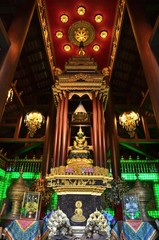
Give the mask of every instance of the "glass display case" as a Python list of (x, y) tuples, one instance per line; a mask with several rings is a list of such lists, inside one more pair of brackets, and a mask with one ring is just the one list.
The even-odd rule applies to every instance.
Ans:
[(136, 194), (125, 194), (123, 197), (123, 219), (126, 220), (137, 220), (141, 219), (140, 216), (140, 208), (138, 199), (138, 195)]

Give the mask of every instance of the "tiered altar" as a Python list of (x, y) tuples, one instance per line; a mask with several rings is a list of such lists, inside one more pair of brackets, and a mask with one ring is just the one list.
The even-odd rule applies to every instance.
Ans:
[[(97, 166), (93, 166), (93, 161), (91, 158), (91, 154), (89, 149), (92, 149), (92, 147), (87, 145), (87, 141), (85, 139), (84, 133), (80, 127), (74, 142), (74, 146), (70, 146), (68, 155), (67, 164), (66, 166), (62, 166), (51, 169), (51, 173), (46, 177), (47, 181), (47, 187), (52, 188), (58, 193), (59, 197), (59, 206), (67, 215), (72, 221), (72, 225), (83, 225), (88, 217), (96, 208), (98, 209), (102, 209), (101, 196), (105, 189), (110, 187), (109, 183), (112, 179), (109, 175), (108, 169), (101, 167)], [(77, 211), (77, 215), (73, 214)], [(83, 212), (86, 216), (84, 218)]]
[[(58, 196), (58, 205), (61, 210), (66, 213), (71, 222), (71, 224), (80, 226), (85, 225), (86, 220), (91, 213), (97, 209), (101, 209), (102, 205), (101, 196), (105, 189), (110, 187), (109, 183), (112, 179), (106, 166), (106, 140), (105, 133), (104, 108), (107, 101), (107, 97), (109, 88), (105, 80), (105, 75), (98, 72), (96, 63), (89, 57), (84, 57), (80, 52), (80, 56), (71, 58), (65, 66), (65, 71), (63, 72), (56, 68), (56, 82), (53, 88), (54, 98), (57, 105), (57, 113), (53, 160), (50, 172), (46, 177), (47, 183), (47, 187), (57, 192)], [(85, 94), (89, 100), (89, 105), (86, 110), (84, 105), (82, 102), (82, 98)], [(76, 212), (82, 212), (81, 216), (74, 216)], [(78, 106), (74, 106), (74, 98), (78, 102)]]

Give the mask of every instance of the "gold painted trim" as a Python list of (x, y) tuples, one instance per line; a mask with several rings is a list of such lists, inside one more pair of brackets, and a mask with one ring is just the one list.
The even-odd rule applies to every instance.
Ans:
[(70, 92), (69, 95), (68, 99), (70, 100), (74, 95), (76, 95), (80, 97), (80, 98), (85, 95), (87, 95), (91, 101), (92, 99), (92, 93), (86, 92), (79, 92), (73, 91), (75, 92)]
[(118, 8), (117, 6), (118, 11), (116, 17), (116, 19), (114, 27), (115, 30), (114, 31), (113, 37), (111, 51), (110, 51), (109, 68), (110, 71), (109, 78), (110, 81), (111, 77), (114, 64), (116, 54), (119, 43), (119, 41), (122, 25), (125, 11), (126, 7), (126, 0), (119, 0), (118, 3)]
[(53, 56), (52, 44), (52, 40), (49, 27), (47, 13), (46, 9), (45, 0), (37, 0), (37, 8), (39, 19), (39, 20), (41, 27), (42, 34), (43, 36), (44, 44), (46, 51), (48, 59), (50, 66), (51, 72), (54, 80), (54, 72), (55, 66)]
[(59, 195), (70, 194), (87, 194), (96, 195), (100, 196), (106, 188), (111, 188), (110, 181), (114, 180), (113, 179), (113, 178), (109, 176), (99, 175), (70, 175), (72, 174), (64, 175), (54, 175), (50, 174), (46, 176), (47, 186), (49, 188), (51, 188), (56, 191)]
[(71, 98), (74, 94), (75, 94), (79, 96), (86, 94), (90, 96), (90, 99), (92, 99), (92, 95), (89, 93), (95, 92), (95, 96), (102, 100), (104, 103), (107, 99), (109, 90), (109, 87), (103, 79), (103, 75), (101, 74), (90, 74), (78, 73), (76, 74), (64, 74), (60, 75), (58, 79), (52, 89), (53, 91), (54, 96), (57, 102), (59, 101), (60, 97), (61, 96), (65, 93), (63, 92), (69, 92)]
[(66, 166), (59, 166), (61, 167), (56, 167), (51, 169), (50, 174), (47, 174), (46, 176), (47, 188), (51, 188), (59, 194), (86, 194), (97, 195), (101, 195), (106, 188), (111, 188), (110, 182), (114, 179), (109, 175), (109, 170), (106, 168), (97, 166), (93, 166), (93, 172), (89, 173), (83, 173), (79, 167), (79, 171), (77, 171), (73, 173), (66, 172), (67, 168)]

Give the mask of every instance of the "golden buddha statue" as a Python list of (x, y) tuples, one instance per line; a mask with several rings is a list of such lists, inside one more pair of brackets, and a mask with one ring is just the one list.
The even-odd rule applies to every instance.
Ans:
[(69, 149), (69, 152), (67, 162), (68, 165), (66, 166), (70, 166), (77, 169), (77, 168), (81, 167), (87, 167), (92, 166), (93, 162), (91, 153), (90, 151), (92, 150), (92, 146), (89, 146), (87, 142), (85, 135), (84, 137), (84, 132), (83, 132), (81, 127), (79, 127), (79, 131), (77, 132), (77, 136), (75, 136), (75, 139), (73, 143), (73, 146), (69, 146), (68, 151)]
[(86, 219), (84, 215), (83, 216), (82, 203), (81, 201), (76, 201), (75, 206), (76, 207), (75, 210), (74, 214), (71, 219), (73, 222), (84, 222)]
[(83, 149), (81, 150), (85, 149), (89, 149), (91, 147), (89, 146), (88, 145), (85, 135), (84, 137), (84, 132), (83, 132), (81, 127), (80, 127), (78, 132), (77, 135), (76, 137), (75, 135), (74, 147), (73, 145), (72, 149)]

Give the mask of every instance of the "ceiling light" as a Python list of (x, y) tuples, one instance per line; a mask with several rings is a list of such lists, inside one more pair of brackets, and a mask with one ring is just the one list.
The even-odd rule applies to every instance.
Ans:
[(83, 6), (79, 6), (81, 7), (78, 7), (77, 11), (80, 16), (81, 14), (81, 16), (85, 14), (85, 8)]
[(71, 50), (71, 49), (70, 45), (65, 45), (64, 48), (65, 51), (67, 52)]
[(98, 23), (102, 22), (103, 17), (102, 16), (101, 14), (97, 14), (96, 16), (95, 14), (95, 21)]
[(33, 137), (35, 133), (38, 130), (36, 129), (40, 129), (42, 124), (44, 124), (45, 120), (44, 116), (39, 112), (35, 111), (33, 111), (28, 113), (27, 113), (24, 119), (24, 122), (27, 127), (29, 131), (29, 136), (32, 137)]
[(64, 15), (61, 15), (61, 22), (63, 23), (67, 23), (68, 21), (68, 16), (66, 14), (62, 14)]
[(99, 51), (100, 48), (99, 45), (98, 46), (97, 44), (93, 46), (93, 50), (95, 51)]
[(56, 37), (60, 39), (61, 38), (63, 37), (63, 33), (61, 31), (57, 31), (56, 33)]
[(133, 111), (128, 111), (130, 112), (125, 112), (119, 116), (119, 124), (129, 132), (127, 133), (131, 136), (129, 137), (134, 137), (135, 133), (136, 127), (139, 123), (140, 119), (139, 113), (137, 113)]
[(108, 36), (108, 32), (105, 30), (104, 30), (100, 32), (100, 36), (103, 38), (106, 38)]

